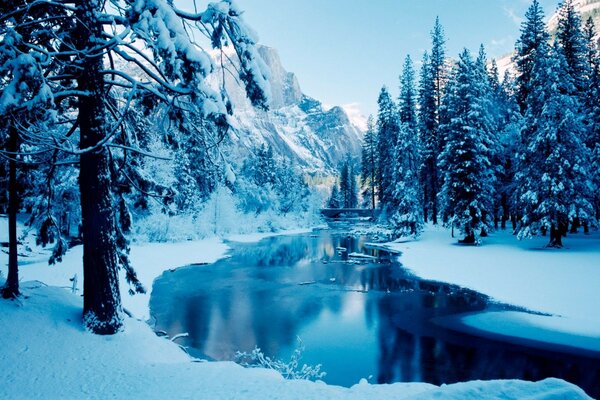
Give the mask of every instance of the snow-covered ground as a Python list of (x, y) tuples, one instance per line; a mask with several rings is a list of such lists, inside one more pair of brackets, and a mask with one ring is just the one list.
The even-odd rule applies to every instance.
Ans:
[(25, 297), (17, 301), (0, 301), (0, 325), (4, 328), (0, 339), (0, 367), (2, 371), (1, 399), (165, 399), (258, 399), (346, 399), (350, 400), (367, 399), (480, 399), (484, 397), (490, 399), (589, 399), (582, 390), (561, 380), (549, 379), (536, 383), (512, 381), (471, 382), (439, 387), (423, 383), (376, 385), (362, 383), (351, 388), (344, 388), (306, 381), (287, 381), (273, 371), (261, 369), (245, 369), (231, 362), (198, 362), (188, 356), (169, 340), (157, 337), (145, 323), (127, 317), (124, 332), (117, 335), (105, 337), (91, 334), (82, 329), (81, 319), (82, 299), (62, 289), (31, 282), (22, 285)]
[[(202, 362), (192, 359), (168, 339), (157, 337), (147, 324), (137, 319), (127, 318), (124, 331), (117, 335), (105, 337), (93, 335), (83, 330), (81, 322), (82, 298), (71, 292), (69, 279), (77, 273), (81, 284), (81, 248), (73, 248), (60, 265), (48, 267), (42, 253), (21, 267), (23, 297), (16, 301), (0, 301), (0, 326), (4, 327), (0, 340), (0, 369), (3, 373), (0, 398), (20, 399), (43, 398), (108, 398), (249, 399), (386, 399), (435, 399), (468, 399), (492, 398), (501, 399), (588, 399), (582, 390), (561, 380), (549, 379), (535, 383), (519, 381), (477, 381), (438, 387), (423, 383), (402, 383), (390, 385), (373, 385), (363, 382), (349, 389), (306, 381), (287, 381), (273, 371), (258, 369), (245, 369), (230, 362)], [(153, 279), (165, 270), (192, 263), (212, 262), (226, 255), (227, 245), (218, 238), (192, 242), (137, 245), (132, 247), (132, 260), (138, 271), (141, 280), (150, 290)], [(144, 320), (148, 312), (148, 297), (123, 295), (124, 306)], [(0, 269), (6, 277), (6, 253), (0, 253)], [(242, 241), (257, 240), (259, 236), (233, 238)]]
[(549, 249), (544, 247), (549, 239), (542, 237), (519, 241), (508, 231), (498, 231), (484, 239), (482, 246), (459, 246), (446, 229), (429, 226), (419, 240), (384, 244), (389, 248), (401, 252), (400, 260), (404, 266), (422, 278), (447, 282), (470, 288), (490, 296), (495, 300), (549, 315), (535, 315), (513, 312), (498, 312), (459, 316), (453, 321), (446, 320), (441, 323), (466, 331), (502, 335), (508, 340), (516, 338), (592, 350), (600, 352), (600, 314), (598, 310), (600, 299), (600, 235), (596, 232), (589, 235), (577, 234), (568, 236), (564, 239), (565, 249)]

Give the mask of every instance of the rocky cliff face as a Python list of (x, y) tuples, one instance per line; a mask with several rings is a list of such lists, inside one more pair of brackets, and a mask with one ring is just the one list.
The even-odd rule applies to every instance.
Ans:
[[(325, 108), (319, 101), (304, 94), (295, 75), (284, 68), (276, 50), (262, 45), (259, 50), (264, 61), (270, 69), (271, 102), (269, 111), (263, 111), (253, 108), (245, 96), (243, 88), (232, 78), (232, 74), (226, 74), (225, 83), (234, 108), (234, 114), (231, 118), (232, 130), (231, 138), (235, 145), (230, 150), (242, 157), (254, 148), (262, 144), (267, 144), (273, 147), (275, 153), (284, 156), (308, 173), (327, 175), (336, 169), (339, 162), (348, 156), (359, 157), (364, 132), (350, 121), (349, 117), (341, 107)], [(229, 62), (224, 68), (235, 68)]]

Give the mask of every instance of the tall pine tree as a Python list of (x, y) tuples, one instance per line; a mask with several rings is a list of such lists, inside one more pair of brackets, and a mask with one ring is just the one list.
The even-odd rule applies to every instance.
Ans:
[(404, 64), (404, 68), (400, 80), (399, 112), (400, 118), (400, 128), (395, 151), (394, 187), (393, 196), (393, 213), (390, 220), (396, 236), (409, 235), (418, 236), (423, 228), (423, 220), (421, 204), (422, 195), (418, 178), (420, 161), (419, 143), (417, 133), (415, 79), (413, 64), (411, 58), (407, 56)]
[(393, 191), (395, 148), (398, 138), (399, 124), (397, 108), (385, 86), (381, 89), (378, 102), (377, 137), (378, 171), (379, 173), (377, 178), (380, 208), (385, 209), (392, 205)]
[(566, 0), (559, 6), (558, 17), (558, 25), (556, 35), (557, 42), (562, 50), (565, 60), (568, 72), (573, 82), (575, 91), (580, 94), (584, 94), (585, 83), (585, 79), (588, 74), (589, 65), (586, 61), (587, 52), (587, 48), (580, 14), (575, 8), (573, 0)]
[(426, 219), (430, 216), (433, 223), (437, 225), (438, 211), (438, 203), (437, 196), (439, 192), (441, 178), (437, 160), (443, 146), (443, 137), (439, 134), (440, 113), (444, 88), (447, 78), (447, 71), (445, 55), (445, 38), (442, 26), (438, 17), (431, 32), (432, 45), (431, 56), (425, 56), (421, 77), (420, 92), (421, 124), (419, 133), (423, 151), (421, 171), (420, 175), (422, 179)]
[(525, 19), (521, 26), (521, 34), (516, 44), (516, 53), (513, 59), (515, 63), (515, 67), (517, 71), (516, 79), (517, 91), (517, 101), (523, 114), (528, 107), (527, 100), (532, 89), (532, 72), (535, 58), (534, 54), (540, 45), (548, 42), (549, 36), (545, 28), (544, 15), (543, 9), (538, 0), (534, 0), (525, 15)]
[(562, 247), (562, 237), (567, 234), (568, 225), (577, 217), (583, 224), (590, 219), (592, 212), (588, 191), (589, 185), (587, 168), (590, 154), (581, 139), (584, 128), (579, 113), (579, 98), (573, 94), (575, 90), (573, 81), (568, 72), (566, 60), (560, 47), (556, 46), (552, 49), (547, 45), (542, 45), (536, 52), (535, 63), (532, 72), (532, 90), (528, 98), (530, 105), (525, 116), (525, 124), (522, 132), (524, 147), (520, 156), (519, 171), (517, 175), (520, 193), (519, 200), (523, 215), (518, 237), (526, 237), (537, 234), (542, 231), (550, 231), (549, 247)]
[(377, 144), (377, 134), (372, 114), (367, 119), (367, 130), (364, 137), (362, 149), (361, 166), (361, 185), (363, 188), (363, 196), (364, 200), (369, 202), (372, 209), (376, 209), (376, 193), (378, 169)]
[(419, 170), (419, 180), (422, 190), (423, 219), (427, 223), (432, 207), (432, 198), (434, 191), (432, 178), (435, 172), (437, 163), (436, 155), (437, 141), (432, 134), (436, 129), (437, 124), (436, 117), (436, 102), (434, 94), (433, 79), (430, 64), (430, 57), (426, 51), (423, 56), (420, 74), (418, 106), (418, 131), (421, 154), (421, 162)]
[(596, 220), (600, 222), (600, 179), (600, 58), (596, 30), (591, 16), (585, 23), (584, 36), (586, 44), (586, 59), (588, 75), (586, 77), (585, 83), (584, 110), (586, 118), (587, 131), (586, 144), (591, 153), (590, 171), (592, 179), (593, 187), (597, 189), (592, 191), (592, 200), (594, 207)]
[(469, 51), (465, 49), (461, 54), (452, 75), (445, 101), (448, 115), (447, 123), (441, 127), (445, 135), (445, 147), (439, 158), (441, 168), (444, 172), (444, 182), (441, 194), (444, 215), (448, 218), (447, 224), (453, 227), (457, 226), (465, 236), (465, 242), (474, 242), (479, 232), (490, 227), (490, 217), (492, 208), (493, 182), (494, 176), (490, 159), (488, 123), (485, 115), (487, 104), (485, 98), (487, 80), (482, 80), (482, 75), (477, 64), (473, 61)]

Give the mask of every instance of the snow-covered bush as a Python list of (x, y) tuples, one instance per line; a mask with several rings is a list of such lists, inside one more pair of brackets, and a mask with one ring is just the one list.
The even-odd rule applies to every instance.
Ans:
[(280, 373), (286, 379), (321, 380), (327, 373), (321, 370), (321, 364), (313, 366), (305, 364), (301, 364), (301, 360), (305, 347), (300, 338), (297, 337), (298, 345), (292, 354), (288, 363), (282, 360), (270, 358), (263, 353), (261, 349), (257, 347), (250, 353), (244, 352), (237, 352), (235, 356), (235, 361), (242, 366), (249, 368), (263, 368), (272, 369)]

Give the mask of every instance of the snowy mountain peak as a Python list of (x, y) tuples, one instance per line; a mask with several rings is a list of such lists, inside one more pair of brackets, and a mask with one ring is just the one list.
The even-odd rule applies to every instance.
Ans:
[(283, 67), (278, 52), (273, 48), (265, 46), (260, 46), (258, 50), (261, 56), (270, 69), (271, 74), (269, 80), (271, 85), (272, 99), (270, 105), (272, 109), (278, 109), (287, 106), (297, 104), (302, 100), (303, 95), (297, 79), (294, 73), (286, 71)]
[[(234, 108), (234, 114), (230, 120), (234, 130), (232, 139), (242, 146), (233, 146), (232, 152), (238, 152), (241, 159), (244, 154), (262, 144), (269, 144), (276, 153), (287, 158), (307, 172), (313, 174), (329, 174), (337, 169), (339, 163), (349, 155), (356, 158), (360, 153), (364, 130), (360, 112), (355, 105), (326, 107), (318, 100), (304, 94), (294, 73), (288, 71), (284, 68), (277, 50), (266, 46), (259, 46), (259, 53), (270, 70), (271, 99), (270, 110), (265, 112), (254, 108), (247, 99), (244, 90), (230, 74), (225, 74), (226, 80), (225, 84)], [(213, 85), (218, 88), (221, 71), (216, 72)], [(225, 64), (225, 69), (233, 66)]]

